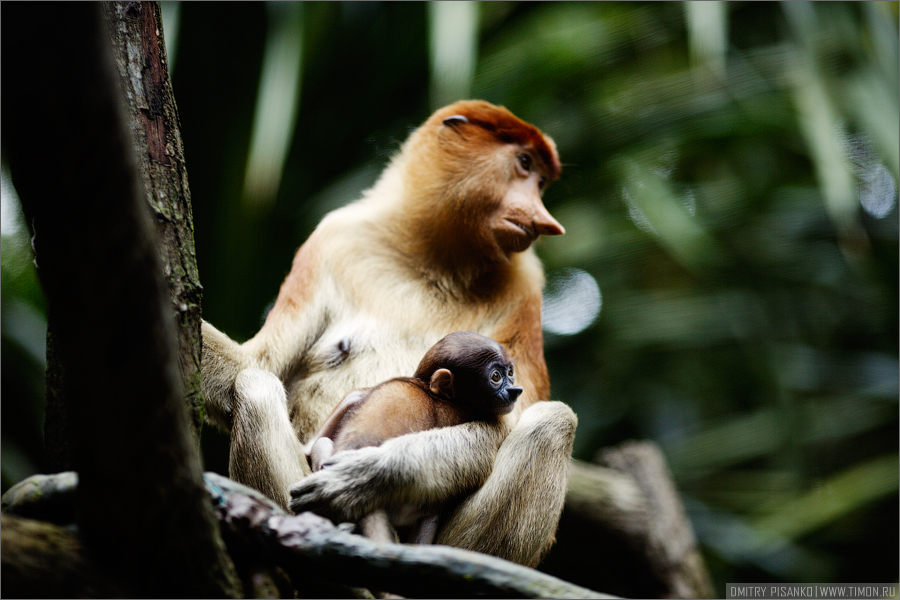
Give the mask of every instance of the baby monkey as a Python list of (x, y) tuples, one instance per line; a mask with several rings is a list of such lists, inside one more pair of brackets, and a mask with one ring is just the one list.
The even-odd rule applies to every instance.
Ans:
[[(346, 396), (305, 449), (313, 471), (319, 470), (330, 456), (340, 451), (379, 445), (388, 439), (410, 433), (476, 421), (493, 421), (510, 412), (524, 388), (514, 385), (513, 363), (504, 347), (488, 337), (473, 332), (455, 332), (444, 337), (427, 351), (413, 376), (391, 379), (367, 390), (355, 391)], [(363, 534), (373, 539), (387, 541), (395, 539), (391, 526), (408, 532), (399, 539), (404, 542), (424, 544), (432, 543), (437, 532), (439, 509), (432, 507), (407, 506), (388, 514), (382, 510), (375, 511), (360, 522)]]

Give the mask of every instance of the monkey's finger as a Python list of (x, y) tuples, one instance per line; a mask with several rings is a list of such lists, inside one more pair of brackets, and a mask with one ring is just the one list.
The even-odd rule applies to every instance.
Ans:
[(291, 487), (289, 491), (291, 498), (291, 508), (311, 506), (321, 502), (321, 495), (318, 491), (316, 475), (311, 475)]
[(328, 518), (337, 523), (348, 519), (346, 514), (339, 508), (339, 504), (336, 500), (336, 491), (333, 486), (329, 486), (328, 478), (321, 477), (320, 472), (305, 478), (290, 488), (289, 492), (291, 497), (290, 508), (295, 514), (300, 512), (309, 511)]

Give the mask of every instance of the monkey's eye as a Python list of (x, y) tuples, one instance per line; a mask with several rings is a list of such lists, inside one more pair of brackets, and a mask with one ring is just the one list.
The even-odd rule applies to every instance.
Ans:
[(512, 366), (511, 365), (508, 369), (508, 373), (507, 374), (511, 381), (512, 380), (514, 379), (514, 370)]
[(519, 154), (517, 157), (519, 164), (524, 170), (526, 173), (531, 171), (532, 162), (531, 157), (527, 154)]
[(494, 369), (490, 376), (490, 380), (492, 384), (497, 385), (502, 382), (502, 375), (498, 369)]
[(540, 177), (538, 181), (539, 187), (539, 189), (543, 189), (545, 187), (546, 183), (546, 178), (544, 177)]

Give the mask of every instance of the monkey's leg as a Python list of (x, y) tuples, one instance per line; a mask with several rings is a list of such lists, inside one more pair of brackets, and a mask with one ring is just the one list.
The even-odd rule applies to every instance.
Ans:
[(334, 445), (330, 437), (319, 437), (312, 443), (310, 448), (306, 452), (312, 471), (317, 471), (321, 468), (323, 463), (334, 454)]
[(492, 472), (484, 485), (474, 494), (466, 499), (439, 532), (436, 542), (487, 553), (529, 566), (535, 566), (553, 543), (566, 492), (577, 417), (566, 404), (548, 401), (535, 403), (525, 411), (498, 451)]
[(251, 368), (240, 371), (235, 380), (235, 398), (231, 434), (229, 476), (233, 479), (258, 490), (287, 509), (289, 498), (289, 487), (310, 473), (302, 446), (290, 422), (285, 391), (282, 383), (274, 374)]
[(386, 510), (380, 509), (371, 513), (359, 521), (358, 525), (364, 536), (374, 541), (381, 542), (397, 542), (397, 536), (395, 530), (391, 525)]
[(408, 543), (415, 544), (433, 544), (436, 536), (439, 522), (439, 514), (432, 514), (424, 517), (415, 525), (408, 539)]

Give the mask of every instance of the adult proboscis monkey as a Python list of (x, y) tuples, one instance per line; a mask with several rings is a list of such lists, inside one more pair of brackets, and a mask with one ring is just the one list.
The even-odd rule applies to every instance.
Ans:
[[(552, 543), (565, 496), (576, 417), (565, 404), (549, 400), (549, 378), (543, 355), (541, 312), (542, 268), (530, 245), (541, 235), (559, 235), (565, 231), (543, 206), (542, 192), (561, 172), (554, 141), (501, 107), (479, 101), (461, 101), (439, 110), (413, 132), (373, 186), (358, 200), (327, 215), (300, 249), (260, 332), (241, 345), (204, 322), (203, 385), (210, 420), (231, 431), (230, 476), (297, 510), (312, 510), (340, 521), (356, 521), (375, 510), (417, 502), (429, 504), (459, 503), (437, 531), (436, 542), (480, 551), (534, 566)], [(462, 330), (480, 333), (503, 344), (515, 362), (517, 383), (524, 389), (513, 410), (494, 423), (479, 421), (413, 433), (333, 456), (327, 467), (311, 475), (303, 448), (346, 394), (413, 371), (426, 350), (446, 334)]]

